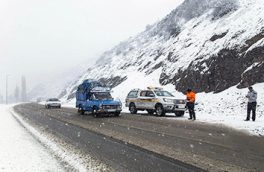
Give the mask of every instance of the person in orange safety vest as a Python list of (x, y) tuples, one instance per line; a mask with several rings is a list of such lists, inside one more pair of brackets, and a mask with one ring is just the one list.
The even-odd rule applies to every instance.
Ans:
[(190, 118), (187, 119), (191, 120), (196, 120), (196, 116), (194, 108), (195, 104), (196, 93), (190, 89), (188, 89), (186, 94), (187, 100), (187, 107), (189, 111)]

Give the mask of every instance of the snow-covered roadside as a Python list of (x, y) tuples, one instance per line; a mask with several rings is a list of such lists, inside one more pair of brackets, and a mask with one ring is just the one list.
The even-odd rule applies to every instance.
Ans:
[(66, 166), (66, 171), (75, 171), (86, 172), (93, 171), (91, 172), (102, 171), (106, 171), (107, 167), (103, 164), (92, 158), (87, 154), (84, 154), (73, 146), (66, 144), (65, 141), (53, 136), (54, 135), (50, 134), (46, 131), (44, 132), (39, 129), (38, 128), (31, 125), (12, 109), (10, 111), (17, 120), (43, 145), (55, 156)]
[(247, 88), (243, 89), (238, 89), (234, 86), (222, 92), (217, 94), (209, 93), (201, 93), (197, 95), (198, 104), (196, 107), (197, 114), (197, 118), (201, 121), (205, 122), (216, 123), (224, 124), (232, 127), (236, 129), (240, 129), (248, 132), (252, 134), (257, 135), (264, 136), (264, 83), (260, 83), (253, 86), (254, 90), (257, 91), (258, 95), (257, 105), (256, 120), (255, 122), (249, 121), (245, 121), (247, 112), (247, 100), (245, 96), (249, 90)]
[(63, 166), (53, 157), (49, 153), (45, 147), (44, 147), (27, 132), (14, 118), (9, 112), (8, 110), (11, 106), (0, 105), (0, 116), (1, 120), (0, 129), (0, 171), (26, 171), (30, 172), (41, 171), (64, 171)]

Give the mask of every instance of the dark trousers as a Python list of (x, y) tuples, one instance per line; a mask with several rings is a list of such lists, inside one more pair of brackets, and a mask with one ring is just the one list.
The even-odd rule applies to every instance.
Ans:
[(189, 113), (191, 119), (196, 119), (194, 108), (195, 104), (191, 102), (187, 102), (187, 106)]
[(257, 103), (255, 102), (251, 102), (253, 103), (248, 103), (247, 110), (247, 120), (250, 120), (250, 114), (252, 110), (252, 120), (255, 121), (256, 115), (256, 107)]

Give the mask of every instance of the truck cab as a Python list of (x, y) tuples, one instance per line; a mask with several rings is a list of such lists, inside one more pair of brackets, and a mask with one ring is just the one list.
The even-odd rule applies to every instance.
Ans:
[(79, 85), (76, 94), (76, 108), (78, 108), (78, 112), (82, 114), (85, 114), (85, 112), (89, 112), (93, 114), (95, 118), (96, 117), (102, 114), (112, 114), (116, 116), (119, 116), (122, 110), (122, 105), (120, 101), (118, 100), (114, 100), (111, 95), (111, 91), (110, 88), (106, 87), (101, 83), (97, 81), (93, 80), (86, 80), (81, 84)]

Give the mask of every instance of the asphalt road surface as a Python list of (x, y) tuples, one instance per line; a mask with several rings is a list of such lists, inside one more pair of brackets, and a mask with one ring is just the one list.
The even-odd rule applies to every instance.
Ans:
[(84, 152), (106, 164), (114, 171), (135, 171), (139, 172), (144, 171), (210, 171), (263, 171), (264, 167), (264, 137), (250, 136), (246, 134), (221, 125), (209, 125), (209, 124), (190, 121), (172, 120), (165, 117), (159, 117), (144, 115), (139, 115), (123, 114), (119, 117), (107, 117), (95, 118), (90, 115), (82, 115), (78, 114), (76, 109), (67, 108), (57, 109), (46, 109), (40, 104), (20, 104), (13, 109), (22, 116), (38, 126), (44, 126), (53, 133), (58, 136), (63, 138), (83, 152)]

